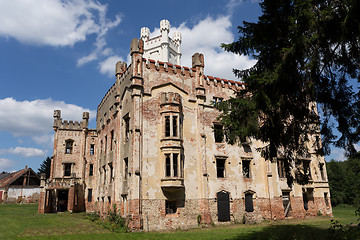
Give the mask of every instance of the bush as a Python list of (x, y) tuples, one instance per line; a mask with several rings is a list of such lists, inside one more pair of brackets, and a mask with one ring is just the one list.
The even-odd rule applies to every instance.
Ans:
[(107, 216), (102, 220), (99, 212), (94, 212), (86, 215), (86, 218), (90, 220), (91, 221), (96, 222), (106, 228), (113, 232), (126, 232), (128, 231), (126, 219), (121, 216), (117, 211), (117, 209), (116, 205), (113, 205), (112, 211), (109, 207), (107, 214)]

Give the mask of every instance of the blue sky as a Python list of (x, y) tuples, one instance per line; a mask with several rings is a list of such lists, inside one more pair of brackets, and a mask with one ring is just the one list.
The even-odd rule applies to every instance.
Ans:
[[(140, 38), (140, 27), (148, 27), (153, 34), (158, 33), (159, 23), (162, 19), (169, 19), (171, 26), (171, 32), (178, 31), (182, 32), (182, 65), (191, 67), (191, 55), (198, 51), (205, 55), (205, 74), (231, 79), (235, 79), (232, 73), (231, 68), (248, 68), (254, 64), (254, 60), (244, 56), (238, 56), (225, 52), (219, 47), (221, 43), (233, 42), (237, 36), (237, 26), (244, 21), (255, 21), (260, 14), (258, 2), (250, 0), (244, 1), (240, 0), (174, 1), (170, 0), (144, 1), (76, 0), (0, 0), (0, 78), (1, 82), (0, 93), (0, 171), (10, 171), (22, 169), (27, 165), (35, 170), (46, 157), (52, 155), (53, 141), (52, 117), (54, 109), (60, 109), (64, 120), (81, 120), (82, 111), (90, 111), (90, 127), (95, 128), (95, 114), (97, 106), (108, 89), (115, 81), (114, 66), (117, 61), (128, 61), (131, 38)], [(327, 158), (341, 159), (342, 151), (335, 150), (335, 154)]]

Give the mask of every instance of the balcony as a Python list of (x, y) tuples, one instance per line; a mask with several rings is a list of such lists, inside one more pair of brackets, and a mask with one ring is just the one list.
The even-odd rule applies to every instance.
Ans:
[(161, 181), (161, 187), (163, 190), (172, 191), (176, 191), (184, 188), (184, 179), (182, 178), (178, 178), (172, 177), (170, 178), (162, 178)]

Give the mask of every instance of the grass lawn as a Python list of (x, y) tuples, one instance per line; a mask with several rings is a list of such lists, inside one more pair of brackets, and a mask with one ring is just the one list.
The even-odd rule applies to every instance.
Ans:
[[(151, 240), (156, 239), (225, 239), (230, 240), (253, 239), (272, 239), (276, 240), (289, 239), (304, 239), (308, 240), (315, 239), (317, 240), (328, 239), (328, 228), (331, 226), (329, 218), (325, 216), (309, 217), (304, 220), (267, 221), (254, 225), (247, 225), (235, 224), (227, 226), (220, 226), (205, 228), (190, 229), (186, 231), (182, 230), (170, 232), (136, 233), (113, 233), (95, 223), (84, 218), (85, 213), (81, 213), (37, 214), (37, 205), (0, 204), (0, 239), (74, 239), (78, 240), (83, 239), (124, 239), (128, 240), (137, 239), (147, 239)], [(334, 219), (343, 224), (357, 223), (357, 216), (354, 215), (355, 209), (348, 206), (340, 206), (333, 209)]]

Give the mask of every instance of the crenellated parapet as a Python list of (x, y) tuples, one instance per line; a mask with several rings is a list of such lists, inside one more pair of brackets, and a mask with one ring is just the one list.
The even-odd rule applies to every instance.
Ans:
[(150, 32), (149, 28), (145, 27), (141, 28), (141, 33), (140, 37), (144, 44), (144, 57), (158, 60), (164, 62), (168, 62), (174, 64), (180, 64), (181, 60), (181, 47), (182, 37), (180, 32), (174, 32), (172, 39), (169, 35), (170, 29), (170, 23), (167, 19), (160, 20), (160, 36), (155, 36), (157, 37), (150, 38)]
[(54, 116), (53, 114), (54, 120), (54, 124), (53, 126), (55, 131), (59, 129), (64, 130), (64, 129), (73, 130), (81, 130), (86, 129), (88, 128), (89, 118), (89, 112), (83, 112), (83, 117), (81, 122), (75, 121), (69, 120), (71, 121), (66, 120), (62, 120), (61, 115), (61, 110), (54, 110)]

